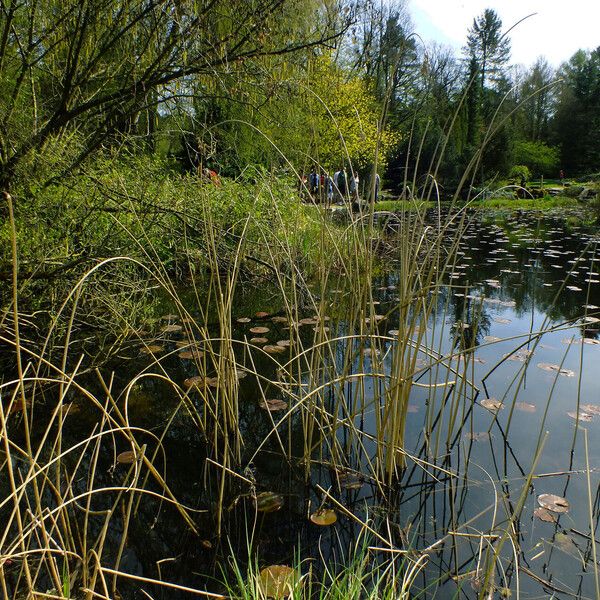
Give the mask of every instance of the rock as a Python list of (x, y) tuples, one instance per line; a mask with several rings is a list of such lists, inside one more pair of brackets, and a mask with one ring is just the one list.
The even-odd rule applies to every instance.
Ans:
[(550, 196), (554, 197), (559, 196), (563, 194), (563, 188), (558, 188), (550, 187), (552, 188), (547, 188), (546, 191)]
[(590, 188), (583, 188), (578, 197), (579, 201), (587, 202), (596, 201), (598, 198), (598, 191), (594, 189)]
[(584, 189), (584, 187), (579, 185), (573, 185), (564, 190), (564, 194), (565, 196), (573, 198), (577, 198), (581, 193)]

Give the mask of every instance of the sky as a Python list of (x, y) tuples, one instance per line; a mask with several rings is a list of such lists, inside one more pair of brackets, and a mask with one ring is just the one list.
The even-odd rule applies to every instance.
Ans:
[(545, 56), (549, 63), (555, 67), (567, 60), (579, 49), (593, 49), (600, 46), (600, 0), (407, 0), (415, 30), (426, 42), (436, 41), (459, 50), (465, 45), (468, 28), (472, 25), (474, 17), (478, 16), (487, 8), (493, 8), (501, 19), (505, 31), (526, 16), (536, 13), (513, 29), (510, 34), (512, 51), (511, 63), (529, 66), (541, 55)]

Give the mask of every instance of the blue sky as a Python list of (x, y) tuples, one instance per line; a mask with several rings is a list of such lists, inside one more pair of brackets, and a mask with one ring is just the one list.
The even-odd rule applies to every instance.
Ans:
[(465, 43), (468, 28), (472, 25), (473, 19), (487, 8), (493, 8), (502, 20), (505, 31), (528, 14), (537, 13), (516, 27), (510, 34), (512, 42), (512, 62), (528, 66), (543, 54), (553, 66), (558, 66), (580, 48), (593, 49), (600, 46), (600, 0), (408, 0), (408, 7), (417, 33), (426, 41), (436, 41), (460, 50)]

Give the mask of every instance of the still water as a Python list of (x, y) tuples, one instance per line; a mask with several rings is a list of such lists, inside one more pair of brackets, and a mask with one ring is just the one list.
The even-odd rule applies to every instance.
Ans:
[[(324, 400), (340, 419), (347, 417), (335, 402), (341, 389), (346, 398), (364, 397), (361, 407), (348, 418), (367, 435), (359, 445), (344, 427), (333, 427), (347, 472), (331, 469), (332, 445), (314, 454), (311, 468), (301, 463), (303, 429), (295, 417), (280, 426), (281, 441), (271, 432), (281, 413), (265, 411), (258, 402), (263, 397), (287, 398), (267, 382), (278, 378), (277, 361), (285, 365), (290, 355), (240, 351), (237, 361), (262, 376), (247, 375), (239, 385), (240, 432), (244, 441), (240, 472), (254, 487), (241, 483), (228, 491), (222, 538), (215, 537), (213, 481), (204, 468), (206, 456), (204, 437), (183, 410), (176, 416), (165, 439), (167, 481), (182, 502), (206, 512), (198, 515), (200, 538), (188, 534), (169, 507), (143, 506), (130, 531), (121, 567), (134, 573), (156, 576), (156, 562), (162, 560), (161, 576), (184, 585), (220, 589), (207, 574), (218, 573), (231, 549), (242, 563), (248, 558), (248, 521), (254, 523), (253, 552), (262, 564), (290, 564), (299, 547), (302, 558), (342, 562), (359, 526), (346, 511), (390, 533), (398, 548), (421, 550), (443, 539), (429, 554), (429, 562), (415, 586), (423, 598), (477, 598), (486, 551), (497, 550), (501, 554), (494, 570), (495, 597), (519, 591), (522, 598), (560, 597), (595, 598), (591, 535), (597, 535), (600, 474), (600, 346), (598, 320), (600, 313), (600, 269), (595, 228), (581, 224), (580, 215), (554, 215), (525, 212), (473, 216), (437, 299), (437, 309), (423, 326), (427, 349), (420, 353), (407, 415), (405, 448), (409, 456), (401, 476), (384, 490), (374, 483), (369, 467), (375, 460), (376, 409), (382, 384), (392, 368), (399, 277), (393, 259), (372, 284), (379, 320), (377, 345), (350, 339), (343, 306), (352, 293), (340, 280), (327, 292), (331, 321), (307, 321), (299, 331), (306, 348), (320, 327), (329, 326), (328, 336), (342, 338), (333, 345), (330, 361), (334, 363), (354, 344), (356, 372), (382, 374), (324, 387)], [(234, 338), (264, 337), (268, 346), (290, 338), (287, 320), (270, 318), (284, 312), (271, 293), (241, 285), (234, 309)], [(128, 411), (131, 424), (159, 431), (172, 413), (175, 399), (171, 389), (156, 378), (144, 377), (129, 390)], [(178, 356), (182, 334), (176, 327), (162, 331), (160, 367), (180, 383), (197, 374), (193, 359)], [(251, 495), (265, 491), (282, 495), (282, 509), (255, 517)], [(335, 509), (339, 520), (328, 528), (313, 525), (306, 517), (320, 505)], [(158, 364), (132, 347), (123, 378), (143, 367), (154, 373)], [(537, 513), (541, 494), (553, 494), (568, 501), (568, 512)], [(449, 400), (449, 380), (469, 382)], [(314, 384), (314, 376), (306, 375), (297, 390)], [(287, 461), (282, 455), (282, 446), (299, 460)], [(113, 477), (124, 477), (118, 466)], [(512, 535), (500, 543), (506, 530)], [(176, 316), (165, 321), (177, 325)], [(585, 435), (588, 446), (586, 471)]]

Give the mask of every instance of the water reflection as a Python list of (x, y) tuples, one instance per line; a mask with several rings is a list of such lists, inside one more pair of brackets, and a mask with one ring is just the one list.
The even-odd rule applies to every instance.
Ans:
[[(129, 424), (163, 436), (157, 467), (180, 502), (193, 509), (199, 535), (190, 534), (172, 505), (151, 497), (142, 502), (128, 536), (120, 567), (134, 573), (156, 576), (156, 562), (164, 559), (161, 576), (184, 585), (213, 588), (218, 565), (231, 550), (243, 561), (248, 553), (248, 530), (253, 529), (252, 549), (265, 564), (290, 562), (298, 545), (306, 559), (342, 562), (357, 533), (355, 516), (390, 536), (399, 549), (428, 549), (429, 562), (420, 582), (425, 598), (477, 597), (487, 562), (497, 551), (501, 557), (494, 572), (495, 589), (519, 587), (522, 598), (545, 594), (595, 596), (582, 427), (588, 429), (593, 528), (597, 528), (600, 445), (595, 442), (599, 419), (578, 424), (566, 414), (600, 402), (595, 373), (600, 362), (599, 333), (600, 280), (595, 231), (559, 219), (518, 212), (504, 219), (476, 217), (470, 222), (436, 300), (435, 311), (415, 328), (420, 349), (408, 358), (413, 384), (407, 406), (405, 433), (406, 468), (384, 486), (374, 476), (382, 457), (374, 436), (388, 405), (392, 387), (404, 384), (396, 374), (399, 321), (397, 291), (402, 282), (394, 264), (373, 282), (374, 312), (356, 330), (349, 320), (348, 300), (353, 294), (341, 277), (328, 291), (326, 315), (299, 314), (295, 325), (283, 317), (283, 307), (267, 305), (271, 296), (263, 290), (242, 290), (235, 316), (248, 316), (249, 322), (233, 323), (236, 359), (247, 375), (239, 383), (239, 428), (243, 438), (240, 465), (235, 466), (223, 498), (222, 524), (216, 517), (220, 470), (206, 438), (215, 435), (198, 417), (208, 394), (219, 395), (219, 387), (191, 388), (185, 400), (159, 374), (165, 372), (183, 388), (190, 377), (212, 376), (214, 372), (199, 373), (198, 360), (222, 351), (216, 335), (211, 348), (174, 327), (163, 331), (156, 361), (132, 346), (130, 362), (118, 365), (112, 384), (118, 406), (125, 406)], [(98, 484), (130, 483), (132, 472), (124, 465), (113, 467), (115, 454), (129, 449), (115, 439), (99, 446)], [(571, 504), (570, 512), (546, 523), (533, 516), (541, 493), (564, 495)], [(88, 408), (65, 422), (66, 433), (74, 438), (94, 431), (99, 414)], [(283, 510), (256, 515), (254, 496), (265, 491), (280, 493), (284, 500)], [(307, 517), (321, 505), (337, 510), (338, 521), (327, 529), (311, 523)], [(244, 343), (257, 325), (271, 347), (287, 340), (280, 355), (265, 351), (262, 341), (250, 350)], [(302, 411), (268, 411), (259, 402), (270, 397), (288, 402), (300, 398)], [(92, 461), (87, 454), (75, 469), (83, 487)], [(324, 407), (318, 427), (311, 428), (309, 407), (312, 402)], [(296, 359), (301, 377), (286, 379), (284, 366)], [(106, 511), (116, 499), (107, 493), (93, 509)], [(330, 380), (349, 360), (353, 370), (338, 380)], [(116, 552), (123, 529), (115, 528), (109, 534)], [(205, 355), (179, 356), (186, 343)], [(157, 440), (149, 434), (139, 440), (153, 450)], [(71, 400), (82, 405), (82, 398), (74, 391)], [(133, 386), (129, 381), (145, 369)], [(374, 552), (374, 561), (388, 556)], [(221, 523), (224, 536), (214, 534)]]

